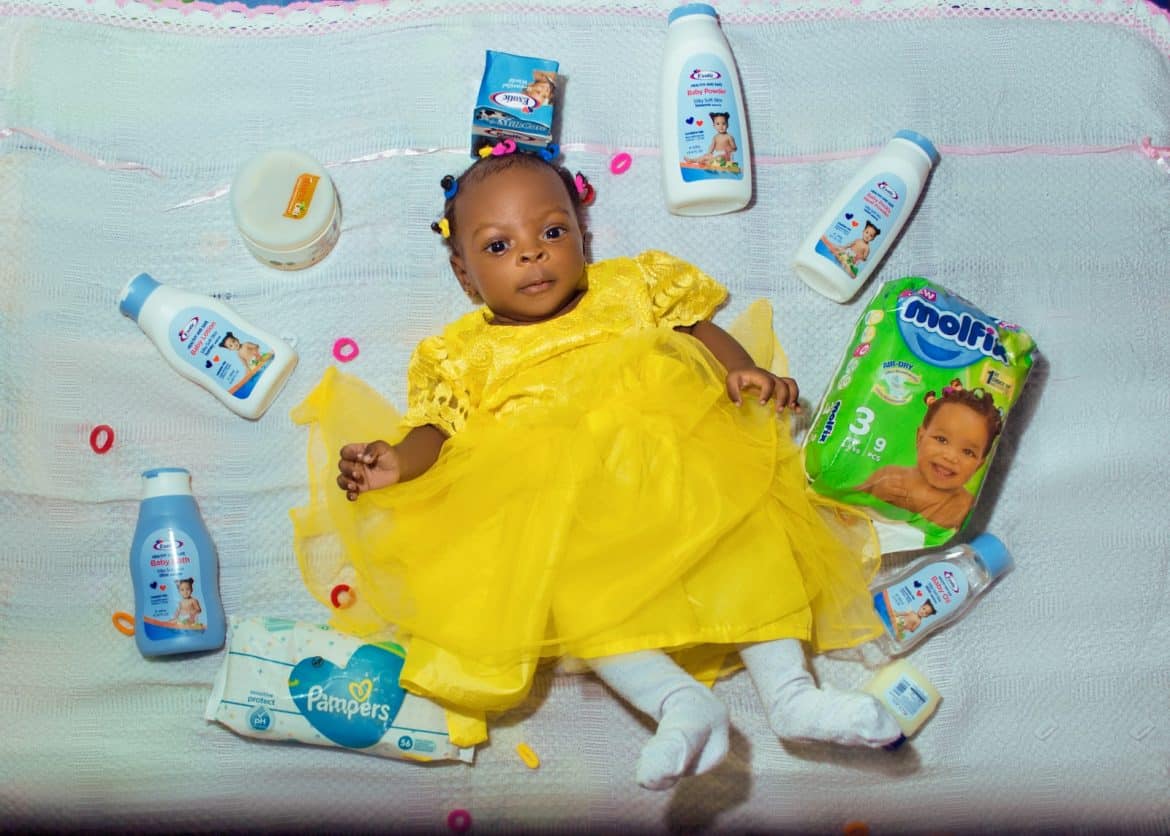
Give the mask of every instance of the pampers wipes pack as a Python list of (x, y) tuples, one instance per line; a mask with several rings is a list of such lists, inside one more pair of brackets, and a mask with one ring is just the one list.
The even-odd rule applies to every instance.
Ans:
[(1023, 329), (991, 316), (925, 278), (908, 277), (883, 284), (859, 320), (849, 346), (804, 441), (804, 466), (816, 493), (864, 508), (874, 521), (884, 553), (937, 546), (949, 541), (962, 527), (976, 501), (1007, 416), (1018, 399), (1032, 364), (1033, 340)]
[(398, 683), (405, 653), (402, 647), (390, 642), (369, 642), (337, 632), (327, 626), (282, 619), (255, 617), (231, 619), (228, 653), (216, 679), (205, 713), (206, 720), (218, 722), (243, 736), (276, 741), (292, 741), (345, 748), (381, 756), (420, 761), (457, 760), (472, 763), (474, 749), (457, 747), (448, 738), (446, 712), (438, 705), (404, 691)]

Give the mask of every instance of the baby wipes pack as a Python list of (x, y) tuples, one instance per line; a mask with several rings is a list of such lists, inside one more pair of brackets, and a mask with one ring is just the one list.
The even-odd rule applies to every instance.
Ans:
[(505, 140), (513, 140), (520, 149), (537, 152), (547, 147), (552, 141), (553, 122), (559, 62), (552, 60), (487, 50), (485, 68), (472, 119), (471, 154), (475, 156), (482, 147), (495, 145)]
[(204, 717), (247, 737), (339, 747), (386, 757), (420, 761), (456, 760), (471, 763), (475, 749), (457, 747), (449, 741), (445, 711), (434, 703), (404, 691), (398, 684), (405, 653), (402, 647), (391, 642), (371, 643), (338, 632), (325, 625), (265, 617), (231, 618), (229, 623), (230, 636), (227, 655), (214, 683)]
[(864, 509), (875, 523), (883, 553), (937, 546), (946, 543), (963, 527), (979, 494), (1008, 413), (1017, 402), (1033, 361), (1034, 340), (1019, 327), (994, 317), (925, 278), (907, 277), (883, 284), (858, 321), (844, 355), (802, 445), (806, 472), (816, 493)]

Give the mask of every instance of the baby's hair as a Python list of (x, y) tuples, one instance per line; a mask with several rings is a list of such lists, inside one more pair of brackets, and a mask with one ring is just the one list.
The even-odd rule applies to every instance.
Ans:
[(177, 581), (177, 585), (182, 585), (180, 584), (186, 583), (190, 585), (193, 590), (194, 583), (194, 577), (189, 577), (191, 578), (180, 579)]
[[(456, 178), (443, 178), (443, 193), (447, 195), (443, 208), (442, 218), (446, 223), (446, 230), (442, 233), (444, 242), (450, 251), (454, 251), (457, 226), (456, 206), (463, 187), (484, 181), (498, 173), (514, 167), (537, 169), (544, 167), (551, 169), (560, 177), (570, 198), (574, 210), (579, 216), (584, 205), (573, 176), (566, 168), (531, 152), (517, 151), (509, 154), (482, 156)], [(432, 224), (432, 230), (440, 231), (441, 221)]]
[(712, 121), (719, 117), (723, 118), (729, 122), (730, 120), (730, 112), (709, 112), (709, 116)]
[(985, 458), (1003, 427), (1003, 417), (990, 394), (981, 388), (969, 390), (948, 385), (941, 396), (936, 396), (934, 392), (928, 392), (925, 398), (928, 405), (922, 424), (923, 428), (929, 426), (939, 408), (944, 404), (955, 404), (965, 406), (973, 410), (985, 420), (988, 432), (988, 440), (982, 454)]
[(870, 221), (866, 221), (866, 228), (873, 228), (875, 236), (880, 235), (881, 233), (880, 229), (876, 227), (876, 225)]

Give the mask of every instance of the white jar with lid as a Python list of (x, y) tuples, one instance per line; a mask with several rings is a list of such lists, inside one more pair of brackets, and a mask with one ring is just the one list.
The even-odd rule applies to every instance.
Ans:
[(230, 194), (233, 217), (243, 240), (250, 252), (262, 263), (282, 270), (297, 270), (309, 267), (323, 259), (332, 249), (339, 237), (341, 217), (340, 203), (329, 175), (321, 164), (305, 153), (292, 149), (273, 149), (257, 155), (242, 166), (232, 184)]

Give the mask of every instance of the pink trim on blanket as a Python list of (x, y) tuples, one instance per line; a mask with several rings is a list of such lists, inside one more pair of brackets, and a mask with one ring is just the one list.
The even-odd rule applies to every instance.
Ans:
[[(1155, 162), (1164, 171), (1170, 172), (1170, 146), (1156, 146), (1148, 136), (1135, 143), (1112, 145), (1065, 145), (1043, 144), (964, 146), (940, 144), (935, 145), (943, 156), (998, 156), (1024, 154), (1056, 156), (1077, 156), (1137, 153)], [(113, 171), (141, 171), (160, 179), (166, 176), (145, 164), (133, 161), (104, 160), (61, 142), (35, 129), (19, 127), (0, 127), (0, 140), (20, 134), (52, 149), (63, 155), (92, 166)], [(877, 151), (881, 145), (837, 151), (794, 155), (756, 155), (753, 161), (758, 165), (783, 165), (806, 164), (867, 157)], [(425, 148), (389, 148), (347, 159), (323, 163), (325, 167), (332, 168), (372, 162), (398, 157), (420, 156), (441, 153), (469, 157), (466, 147), (429, 147)], [(617, 149), (597, 143), (562, 143), (562, 152), (580, 152), (610, 157)], [(221, 185), (205, 193), (170, 207), (168, 211), (217, 199), (228, 193), (230, 186)], [(658, 147), (627, 148), (621, 149), (635, 158), (659, 157)]]
[[(150, 19), (163, 11), (189, 18), (197, 11), (218, 21), (229, 16), (227, 25), (208, 27), (193, 23), (188, 32), (267, 37), (302, 34), (319, 29), (349, 29), (395, 21), (413, 21), (464, 14), (490, 14), (596, 16), (600, 9), (588, 6), (561, 6), (527, 2), (478, 2), (470, 0), (439, 9), (421, 8), (406, 0), (298, 0), (286, 6), (268, 4), (252, 7), (233, 1), (218, 3), (205, 0), (83, 0), (48, 0), (0, 3), (0, 16), (42, 16), (99, 22), (133, 28), (155, 29), (174, 24), (163, 19)], [(958, 5), (972, 0), (935, 0), (936, 4), (908, 8), (886, 8), (877, 0), (853, 0), (816, 7), (757, 12), (728, 3), (719, 13), (726, 24), (772, 24), (797, 21), (858, 19), (863, 20), (917, 20), (947, 18), (1028, 18), (1064, 22), (1105, 23), (1131, 29), (1155, 43), (1164, 54), (1170, 55), (1170, 13), (1147, 0), (1060, 0), (1060, 7), (1039, 9), (1017, 8), (992, 8)], [(250, 21), (263, 17), (285, 20), (298, 14), (311, 17), (303, 26), (273, 27), (261, 22), (256, 27), (231, 25), (230, 17)], [(609, 7), (603, 14), (619, 17), (661, 18), (666, 14), (656, 9), (626, 9)], [(387, 13), (360, 18), (360, 12), (380, 9)], [(1111, 7), (1111, 9), (1070, 9), (1070, 5)], [(781, 6), (781, 0), (770, 0), (773, 7)], [(111, 15), (115, 8), (127, 16)], [(346, 18), (334, 17), (343, 12)]]

